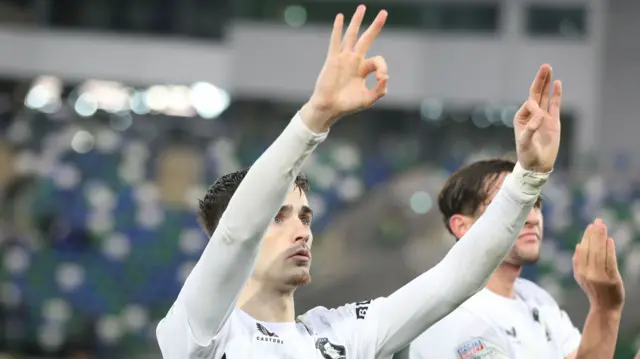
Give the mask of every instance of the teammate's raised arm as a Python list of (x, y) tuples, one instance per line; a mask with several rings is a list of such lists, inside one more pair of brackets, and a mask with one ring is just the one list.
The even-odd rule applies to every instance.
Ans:
[(529, 98), (514, 117), (514, 125), (518, 162), (512, 173), (507, 176), (502, 187), (484, 213), (471, 227), (440, 263), (385, 299), (376, 301), (369, 309), (369, 313), (376, 312), (375, 317), (378, 322), (376, 346), (377, 357), (385, 357), (393, 354), (403, 348), (430, 326), (457, 307), (464, 301), (480, 290), (511, 248), (553, 167), (558, 153), (560, 138), (560, 125), (561, 85), (559, 81), (554, 82), (553, 97), (550, 93), (551, 69), (549, 65), (542, 65), (531, 87)]
[(618, 269), (614, 240), (608, 236), (606, 226), (600, 219), (596, 219), (593, 223), (588, 226), (581, 242), (577, 246), (573, 259), (574, 277), (589, 299), (590, 305), (590, 310), (585, 322), (579, 347), (572, 359), (613, 359), (625, 296), (625, 292), (622, 279)]
[[(292, 187), (305, 160), (318, 144), (324, 140), (331, 125), (342, 116), (370, 107), (386, 93), (388, 78), (386, 64), (381, 57), (365, 58), (366, 52), (384, 25), (387, 15), (385, 11), (380, 12), (367, 31), (358, 39), (358, 32), (366, 9), (360, 5), (355, 14), (342, 40), (343, 17), (340, 13), (335, 19), (328, 54), (311, 98), (272, 145), (267, 149), (246, 173), (238, 173), (223, 177), (211, 187), (211, 196), (201, 202), (203, 224), (211, 238), (198, 262), (188, 277), (176, 301), (167, 315), (158, 326), (157, 333), (161, 349), (165, 358), (203, 357), (202, 348), (207, 348), (222, 330), (254, 268), (264, 235), (278, 213)], [(375, 72), (377, 84), (373, 89), (366, 88), (365, 77)]]

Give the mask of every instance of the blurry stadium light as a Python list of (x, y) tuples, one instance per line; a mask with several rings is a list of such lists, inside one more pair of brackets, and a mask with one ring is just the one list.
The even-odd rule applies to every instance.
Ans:
[(92, 150), (94, 146), (95, 142), (93, 135), (88, 132), (84, 130), (80, 130), (76, 132), (71, 141), (71, 148), (75, 151), (79, 153), (86, 153)]
[(5, 251), (3, 258), (3, 265), (6, 270), (10, 273), (21, 273), (25, 271), (29, 267), (30, 263), (30, 259), (27, 253), (22, 248), (14, 247), (10, 249)]
[(319, 195), (315, 194), (310, 194), (308, 199), (310, 204), (310, 207), (313, 208), (314, 214), (314, 218), (322, 218), (322, 217), (325, 213), (327, 209), (326, 207), (327, 207), (326, 203), (323, 197)]
[(422, 191), (418, 191), (413, 194), (410, 198), (410, 206), (413, 212), (417, 214), (425, 214), (429, 212), (433, 206), (433, 202), (430, 195), (426, 192)]
[(49, 113), (52, 113), (56, 111), (60, 108), (60, 97), (63, 85), (61, 80), (52, 76), (40, 76), (33, 82), (32, 86), (28, 92), (24, 102), (27, 107), (33, 109)]
[(32, 133), (31, 128), (29, 124), (26, 120), (15, 120), (9, 127), (7, 132), (9, 140), (13, 143), (17, 144), (21, 144), (26, 142), (31, 139)]
[(315, 167), (307, 166), (307, 173), (314, 182), (317, 187), (321, 189), (328, 189), (336, 184), (338, 180), (338, 175), (336, 170), (332, 166), (324, 164), (317, 164)]
[(126, 328), (127, 329), (132, 332), (136, 332), (144, 329), (149, 320), (147, 310), (143, 307), (139, 305), (128, 305), (122, 312), (121, 316), (121, 320)]
[(53, 114), (59, 111), (61, 107), (61, 102), (58, 98), (58, 100), (48, 103), (44, 106), (40, 108), (40, 112), (41, 111), (48, 114)]
[(360, 155), (358, 148), (350, 144), (342, 144), (332, 147), (331, 154), (332, 162), (338, 169), (343, 170), (355, 170), (359, 166), (361, 162)]
[(56, 187), (63, 189), (70, 189), (75, 188), (81, 179), (81, 173), (79, 169), (71, 164), (63, 164), (57, 166), (52, 174), (53, 181)]
[(145, 93), (145, 103), (147, 107), (153, 111), (158, 112), (163, 112), (168, 105), (170, 97), (169, 89), (166, 86), (156, 85), (149, 88)]
[[(96, 149), (101, 153), (112, 153), (116, 152), (119, 148), (122, 142), (122, 136), (114, 131), (107, 129), (97, 130), (96, 139)], [(126, 114), (130, 120), (131, 117), (129, 114)], [(112, 122), (109, 123), (113, 126)], [(111, 119), (113, 120), (113, 116)]]
[(129, 102), (131, 90), (120, 83), (112, 81), (88, 80), (79, 86), (79, 94), (90, 94), (92, 98), (96, 101), (97, 108), (112, 113), (130, 110), (129, 109)]
[(86, 224), (87, 228), (93, 233), (98, 234), (102, 234), (111, 232), (115, 226), (115, 219), (112, 211), (101, 209), (90, 211), (87, 215)]
[(108, 344), (112, 344), (119, 340), (123, 334), (123, 330), (121, 321), (119, 317), (112, 315), (108, 315), (101, 318), (97, 321), (96, 328), (96, 333), (101, 342)]
[(438, 121), (442, 119), (443, 111), (443, 105), (442, 101), (435, 99), (428, 99), (430, 100), (425, 100), (421, 102), (420, 108), (420, 112), (423, 119), (434, 121)]
[(111, 128), (117, 131), (124, 131), (128, 129), (133, 123), (133, 119), (130, 113), (126, 113), (111, 114), (109, 123)]
[(514, 106), (510, 106), (503, 108), (501, 112), (501, 119), (504, 125), (508, 127), (513, 127), (513, 120), (515, 115), (518, 110), (518, 108)]
[(180, 234), (179, 239), (179, 246), (182, 252), (189, 255), (195, 255), (199, 254), (206, 245), (206, 241), (200, 230), (194, 229), (186, 229)]
[(306, 9), (302, 6), (298, 5), (290, 5), (285, 8), (284, 13), (284, 20), (287, 25), (294, 27), (301, 27), (306, 23), (307, 19), (307, 13)]
[(54, 350), (59, 348), (63, 343), (66, 337), (66, 333), (63, 326), (60, 324), (50, 324), (45, 324), (39, 328), (38, 335), (38, 340), (42, 346), (48, 350)]
[(102, 250), (105, 256), (113, 260), (123, 260), (127, 256), (128, 256), (131, 250), (131, 246), (129, 238), (122, 234), (118, 233), (113, 233), (103, 241), (102, 246)]
[(217, 117), (228, 108), (230, 101), (230, 97), (227, 92), (209, 83), (199, 82), (192, 85), (189, 97), (192, 105), (200, 116), (206, 119), (212, 119)]
[(495, 126), (499, 126), (503, 124), (501, 116), (501, 109), (498, 107), (492, 105), (488, 105), (484, 107), (484, 115), (491, 124)]
[(140, 115), (149, 113), (150, 110), (146, 103), (146, 92), (134, 91), (130, 98), (130, 109), (135, 113)]
[(486, 116), (483, 108), (477, 107), (473, 112), (471, 116), (472, 123), (477, 127), (480, 128), (486, 128), (490, 126), (491, 124)]
[(154, 204), (143, 204), (138, 210), (136, 216), (136, 223), (141, 227), (149, 229), (155, 229), (161, 224), (164, 219), (164, 213), (163, 209)]
[(93, 95), (89, 93), (82, 93), (75, 102), (74, 109), (79, 115), (85, 117), (89, 117), (95, 114), (98, 109), (98, 105), (97, 101)]
[(14, 308), (19, 306), (22, 302), (22, 294), (20, 288), (16, 284), (9, 282), (5, 282), (0, 285), (0, 302), (8, 308)]
[(345, 201), (353, 201), (361, 197), (364, 192), (364, 186), (360, 179), (354, 176), (350, 176), (343, 179), (337, 189), (338, 195)]
[(168, 86), (169, 95), (168, 100), (168, 105), (165, 111), (166, 114), (172, 116), (191, 117), (196, 115), (195, 111), (191, 105), (189, 96), (190, 92), (189, 88), (185, 86)]
[(42, 315), (47, 321), (61, 324), (67, 321), (71, 316), (72, 310), (68, 302), (63, 299), (57, 298), (53, 298), (48, 300), (43, 304), (42, 309)]
[(82, 285), (85, 279), (85, 271), (83, 267), (75, 263), (61, 263), (58, 267), (55, 273), (55, 277), (59, 287), (63, 290), (67, 291), (71, 291)]

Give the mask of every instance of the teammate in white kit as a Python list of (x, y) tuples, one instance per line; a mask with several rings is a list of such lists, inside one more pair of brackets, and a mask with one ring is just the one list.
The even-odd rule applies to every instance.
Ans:
[[(388, 358), (483, 287), (487, 279), (511, 248), (553, 167), (559, 149), (560, 129), (558, 116), (561, 96), (559, 83), (551, 115), (541, 110), (536, 102), (528, 104), (514, 123), (519, 163), (504, 184), (491, 205), (459, 244), (436, 266), (385, 298), (346, 305), (330, 310), (319, 306), (296, 319), (293, 296), (295, 289), (310, 281), (312, 211), (306, 198), (306, 182), (298, 174), (306, 158), (326, 137), (330, 127), (338, 118), (371, 106), (386, 93), (388, 77), (385, 61), (382, 57), (365, 58), (366, 53), (385, 23), (387, 14), (383, 10), (358, 40), (358, 34), (365, 10), (361, 5), (356, 11), (342, 40), (343, 16), (338, 14), (334, 24), (327, 57), (311, 97), (282, 133), (249, 170), (226, 175), (214, 183), (201, 204), (200, 220), (211, 238), (200, 259), (188, 277), (174, 304), (157, 327), (157, 338), (164, 358), (254, 359), (359, 359)], [(372, 89), (366, 88), (365, 77), (374, 72), (378, 84)]]
[[(522, 266), (538, 261), (543, 224), (541, 209), (539, 202), (530, 212), (524, 227), (511, 251), (489, 280), (485, 288), (465, 302), (457, 309), (430, 328), (410, 345), (409, 359), (469, 359), (473, 358), (550, 359), (574, 358), (583, 359), (608, 359), (613, 357), (624, 298), (624, 290), (618, 268), (613, 240), (607, 236), (607, 229), (600, 219), (589, 225), (574, 255), (574, 272), (576, 279), (590, 300), (590, 310), (582, 334), (548, 293), (532, 282), (518, 277)], [(465, 167), (450, 177), (439, 196), (439, 205), (447, 227), (456, 238), (466, 242), (465, 233), (492, 200), (507, 174), (513, 170), (515, 163), (506, 160), (497, 159), (477, 162)], [(406, 350), (397, 355), (397, 359), (406, 357)]]

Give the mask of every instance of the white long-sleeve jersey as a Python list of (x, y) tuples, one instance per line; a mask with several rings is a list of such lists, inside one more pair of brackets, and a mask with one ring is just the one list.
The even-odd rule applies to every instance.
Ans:
[[(534, 283), (520, 278), (514, 283), (515, 297), (509, 298), (496, 294), (485, 288), (465, 302), (458, 308), (430, 328), (411, 343), (408, 359), (471, 359), (475, 358), (492, 359), (562, 359), (577, 351), (581, 340), (581, 333), (572, 323), (567, 313), (563, 311), (549, 293)], [(394, 359), (406, 359), (406, 356), (398, 355)]]
[(270, 323), (257, 321), (236, 307), (236, 301), (251, 273), (265, 232), (282, 204), (305, 160), (326, 135), (312, 133), (297, 114), (280, 136), (253, 165), (232, 198), (216, 229), (198, 262), (188, 277), (174, 304), (158, 326), (156, 334), (164, 359), (202, 358), (207, 359), (364, 359), (387, 358), (406, 346), (420, 334), (482, 288), (489, 277), (511, 248), (539, 194), (548, 175), (525, 171), (518, 165), (507, 178), (491, 204), (462, 240), (456, 244), (440, 263), (387, 297), (345, 305), (336, 309), (314, 308), (291, 323)]

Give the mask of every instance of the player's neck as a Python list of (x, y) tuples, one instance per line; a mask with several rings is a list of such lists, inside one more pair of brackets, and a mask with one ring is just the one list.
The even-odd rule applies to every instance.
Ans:
[(492, 292), (499, 295), (510, 298), (515, 298), (514, 288), (515, 280), (519, 277), (521, 270), (521, 266), (505, 262), (503, 262), (496, 270), (487, 283), (486, 288)]
[(293, 296), (293, 292), (284, 292), (267, 286), (250, 279), (240, 296), (237, 306), (256, 320), (267, 322), (293, 322), (295, 318), (295, 312)]

